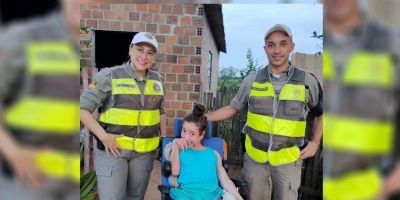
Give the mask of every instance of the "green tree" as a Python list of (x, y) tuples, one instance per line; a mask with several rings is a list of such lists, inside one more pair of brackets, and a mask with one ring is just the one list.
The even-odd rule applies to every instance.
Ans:
[[(323, 39), (323, 34), (318, 34), (317, 31), (313, 31), (312, 35), (311, 36), (311, 37), (316, 39), (320, 42), (322, 43)], [(317, 52), (316, 51), (315, 55), (322, 55), (323, 51), (322, 53), (323, 46), (322, 48), (322, 44), (318, 44), (318, 48), (321, 50)]]
[(246, 66), (246, 68), (242, 69), (239, 70), (241, 80), (242, 80), (248, 75), (252, 72), (253, 72), (261, 68), (261, 65), (258, 64), (258, 60), (255, 60), (253, 56), (252, 50), (250, 49), (248, 49), (246, 55), (247, 60), (248, 62)]
[(221, 90), (225, 90), (235, 92), (239, 89), (241, 82), (241, 80), (239, 76), (238, 75), (238, 71), (235, 67), (231, 66), (223, 68), (221, 68), (219, 74), (218, 85), (218, 89)]

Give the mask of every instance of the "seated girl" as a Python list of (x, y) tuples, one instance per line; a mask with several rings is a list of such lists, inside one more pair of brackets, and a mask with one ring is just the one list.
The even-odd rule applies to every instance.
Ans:
[[(220, 154), (211, 148), (202, 145), (201, 143), (207, 129), (207, 119), (204, 115), (205, 107), (199, 104), (195, 104), (193, 112), (184, 118), (182, 127), (181, 138), (174, 139), (172, 143), (168, 144), (165, 149), (166, 158), (170, 158), (171, 163), (171, 173), (173, 177), (178, 177), (178, 182), (175, 188), (171, 188), (170, 193), (170, 197), (175, 200), (216, 200), (222, 197), (225, 200), (229, 200), (233, 199), (242, 200), (242, 198), (237, 191), (235, 186), (228, 176), (222, 165)], [(170, 151), (170, 157), (168, 155)]]

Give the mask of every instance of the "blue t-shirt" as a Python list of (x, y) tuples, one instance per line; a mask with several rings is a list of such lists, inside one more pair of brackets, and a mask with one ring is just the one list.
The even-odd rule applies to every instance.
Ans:
[(219, 186), (217, 170), (217, 158), (213, 149), (206, 147), (202, 150), (195, 150), (190, 148), (186, 150), (182, 150), (179, 152), (180, 166), (180, 173), (178, 179), (180, 186), (179, 188), (172, 188), (170, 191), (170, 195), (172, 199), (181, 200), (215, 200), (221, 197), (223, 192), (221, 187)]

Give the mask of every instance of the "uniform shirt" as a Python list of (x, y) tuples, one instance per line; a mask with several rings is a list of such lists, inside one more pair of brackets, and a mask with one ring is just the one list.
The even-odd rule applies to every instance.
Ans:
[[(318, 117), (322, 112), (322, 90), (317, 79), (311, 73), (307, 72), (305, 74), (306, 96), (306, 104), (308, 108), (316, 111)], [(229, 104), (237, 110), (242, 111), (247, 106), (251, 87), (257, 73), (253, 73), (245, 77), (239, 90), (237, 94)], [(264, 80), (270, 80), (273, 85), (275, 91), (275, 95), (278, 97), (283, 86), (288, 80), (289, 76), (293, 73), (295, 66), (291, 65), (288, 70), (277, 75), (272, 74), (268, 66), (264, 67), (257, 72), (262, 74)], [(274, 105), (274, 106), (278, 104), (275, 102)], [(275, 98), (276, 101), (279, 99)]]
[[(96, 83), (94, 87), (87, 87), (85, 91), (82, 94), (80, 98), (80, 108), (92, 112), (99, 107), (110, 107), (107, 105), (113, 105), (113, 98), (111, 98), (111, 89), (112, 87), (111, 82), (111, 78), (112, 68), (105, 68), (99, 72), (94, 76), (94, 80), (92, 82)], [(164, 96), (166, 91), (164, 85), (163, 80), (160, 74), (149, 69), (144, 78), (141, 78), (135, 74), (132, 68), (128, 62), (123, 64), (123, 65), (131, 77), (136, 81), (141, 92), (143, 93), (144, 89), (147, 79), (152, 78), (159, 78), (163, 86)], [(164, 104), (164, 99), (160, 108), (160, 114), (165, 113)]]

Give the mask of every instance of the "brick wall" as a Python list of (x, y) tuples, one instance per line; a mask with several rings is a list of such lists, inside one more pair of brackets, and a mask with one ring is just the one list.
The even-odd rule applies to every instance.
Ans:
[[(198, 28), (204, 28), (203, 33), (209, 32), (208, 27), (205, 28), (206, 20), (205, 15), (198, 15), (198, 9), (203, 5), (193, 4), (104, 4), (87, 3), (81, 5), (81, 25), (89, 28), (89, 32), (81, 34), (81, 67), (93, 68), (93, 59), (92, 46), (94, 34), (91, 30), (100, 30), (121, 31), (136, 32), (145, 31), (155, 33), (159, 44), (160, 50), (155, 59), (156, 64), (154, 69), (157, 70), (164, 76), (166, 89), (166, 102), (165, 106), (168, 118), (167, 121), (167, 130), (168, 134), (172, 134), (173, 119), (176, 117), (183, 117), (191, 112), (193, 102), (198, 102), (200, 93), (199, 89), (200, 81), (206, 78), (200, 76), (200, 71), (203, 72), (207, 70), (207, 62), (203, 63), (204, 57), (209, 53), (197, 55), (196, 49), (203, 46), (204, 41), (211, 44), (208, 49), (212, 49), (214, 58), (219, 57), (215, 47), (215, 43), (207, 41), (213, 37), (204, 38), (204, 34), (198, 35)], [(217, 76), (218, 70), (214, 70), (215, 76)], [(218, 58), (215, 65), (217, 66)]]

